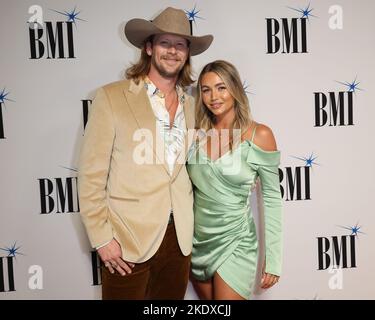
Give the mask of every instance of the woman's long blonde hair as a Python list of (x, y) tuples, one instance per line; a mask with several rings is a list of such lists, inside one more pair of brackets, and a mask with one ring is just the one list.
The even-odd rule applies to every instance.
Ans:
[[(242, 84), (239, 73), (233, 64), (223, 60), (217, 60), (206, 65), (202, 70), (199, 76), (197, 86), (197, 95), (195, 108), (196, 112), (196, 128), (208, 131), (214, 128), (216, 120), (214, 114), (203, 104), (201, 83), (204, 75), (209, 72), (214, 72), (220, 77), (226, 86), (227, 89), (234, 99), (234, 107), (235, 117), (230, 129), (230, 135), (233, 131), (233, 129), (241, 129), (241, 137), (252, 124), (252, 118), (248, 99)], [(230, 136), (230, 148), (232, 151), (233, 136)]]

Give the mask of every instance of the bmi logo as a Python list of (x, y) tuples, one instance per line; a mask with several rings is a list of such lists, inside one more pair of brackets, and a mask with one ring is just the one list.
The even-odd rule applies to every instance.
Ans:
[(0, 139), (5, 139), (4, 125), (3, 112), (3, 104), (5, 108), (5, 101), (10, 101), (15, 102), (12, 100), (8, 98), (10, 97), (6, 97), (9, 95), (9, 92), (6, 92), (6, 89), (4, 88), (0, 91)]
[(288, 7), (288, 8), (302, 15), (298, 18), (266, 18), (267, 36), (267, 53), (272, 54), (281, 53), (285, 54), (294, 53), (308, 53), (307, 44), (307, 23), (310, 17), (316, 17), (310, 13), (315, 9), (310, 9), (310, 3), (305, 9), (295, 8)]
[(346, 91), (330, 92), (314, 92), (315, 123), (314, 127), (333, 126), (353, 126), (354, 124), (353, 105), (354, 107), (353, 96), (357, 90), (363, 90), (358, 87), (359, 83), (355, 77), (355, 80), (351, 82), (344, 82), (336, 81), (346, 87)]
[(93, 281), (92, 284), (94, 286), (101, 285), (102, 281), (101, 280), (101, 268), (102, 264), (101, 260), (98, 255), (96, 251), (91, 251), (91, 260)]
[(0, 292), (7, 292), (16, 291), (15, 287), (14, 272), (14, 262), (16, 258), (16, 255), (24, 255), (18, 251), (20, 246), (17, 247), (16, 242), (10, 247), (0, 248), (1, 251), (5, 251), (6, 256), (0, 256)]
[[(74, 213), (79, 212), (79, 205), (77, 185), (77, 176), (72, 176), (70, 177), (42, 178), (38, 179), (39, 183), (39, 192), (41, 209), (40, 214), (62, 213)], [(71, 171), (76, 172), (78, 169), (63, 167), (64, 168)]]
[(80, 100), (82, 101), (83, 115), (83, 128), (85, 129), (88, 119), (89, 110), (89, 106), (92, 104), (92, 100), (88, 99), (83, 99), (85, 100)]
[(287, 167), (283, 170), (279, 169), (279, 174), (281, 194), (283, 198), (287, 201), (307, 200), (311, 200), (311, 173), (313, 165), (319, 165), (315, 161), (317, 157), (312, 154), (308, 157), (293, 157), (304, 162), (304, 166)]
[(361, 228), (358, 223), (354, 226), (340, 226), (341, 228), (349, 230), (351, 233), (348, 235), (339, 235), (327, 237), (317, 237), (318, 253), (318, 270), (325, 270), (330, 267), (335, 268), (357, 268), (356, 255), (356, 239), (358, 239), (358, 233), (364, 233), (360, 231)]
[(71, 59), (76, 58), (74, 48), (74, 30), (77, 26), (77, 21), (86, 21), (78, 17), (81, 11), (76, 11), (76, 8), (70, 11), (63, 11), (51, 10), (67, 19), (64, 21), (60, 20), (56, 21), (44, 21), (43, 16), (43, 8), (37, 5), (34, 5), (29, 8), (29, 13), (31, 16), (28, 22), (29, 28), (28, 27), (30, 48), (30, 59), (39, 59), (43, 58), (50, 59)]

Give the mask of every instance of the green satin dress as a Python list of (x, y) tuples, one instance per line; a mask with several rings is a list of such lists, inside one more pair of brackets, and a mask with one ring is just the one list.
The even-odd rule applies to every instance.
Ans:
[(246, 299), (250, 299), (256, 276), (258, 244), (255, 226), (250, 206), (250, 196), (258, 177), (261, 181), (265, 226), (265, 245), (266, 265), (265, 272), (280, 276), (282, 255), (282, 210), (278, 168), (280, 161), (280, 151), (267, 152), (255, 145), (253, 139), (244, 141), (232, 151), (228, 152), (216, 160), (211, 160), (201, 147), (194, 144), (187, 161), (187, 168), (194, 187), (194, 210), (195, 220), (192, 255), (192, 274), (197, 280), (204, 281), (212, 277), (216, 271), (224, 281), (239, 294)]

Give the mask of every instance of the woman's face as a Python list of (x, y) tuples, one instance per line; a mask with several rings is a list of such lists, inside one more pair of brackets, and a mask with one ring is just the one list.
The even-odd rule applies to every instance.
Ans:
[(201, 94), (203, 102), (208, 109), (217, 117), (221, 118), (231, 113), (234, 115), (234, 105), (235, 101), (232, 95), (228, 91), (226, 86), (221, 78), (214, 72), (208, 72), (203, 75), (201, 82)]

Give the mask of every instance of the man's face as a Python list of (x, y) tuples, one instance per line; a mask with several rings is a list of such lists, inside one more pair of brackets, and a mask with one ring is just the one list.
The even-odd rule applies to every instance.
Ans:
[(151, 68), (154, 68), (162, 76), (166, 78), (172, 78), (177, 77), (180, 71), (183, 67), (188, 57), (189, 48), (187, 40), (179, 36), (167, 34), (160, 35), (156, 35), (153, 40), (153, 43), (148, 42), (146, 46), (146, 50), (147, 54), (151, 56)]

